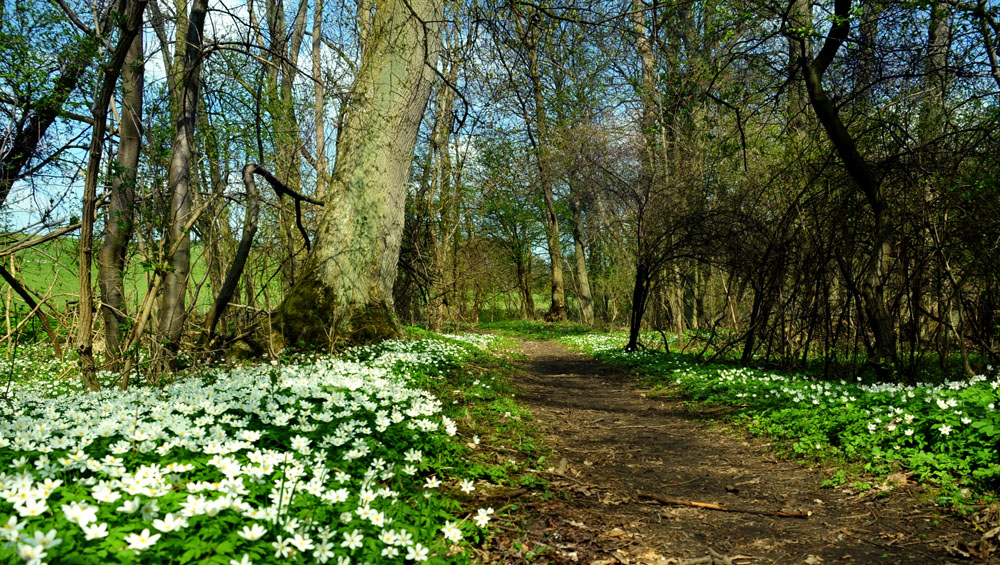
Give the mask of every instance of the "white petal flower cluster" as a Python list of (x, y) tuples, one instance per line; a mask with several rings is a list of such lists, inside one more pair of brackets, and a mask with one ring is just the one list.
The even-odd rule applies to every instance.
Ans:
[[(407, 386), (407, 372), (438, 373), (468, 357), (468, 347), (485, 347), (489, 342), (473, 335), (466, 345), (436, 340), (389, 342), (339, 358), (318, 358), (302, 363), (235, 368), (184, 379), (160, 389), (146, 388), (52, 395), (52, 388), (19, 386), (12, 409), (0, 424), (0, 562), (59, 563), (63, 548), (72, 547), (75, 562), (100, 562), (99, 552), (133, 551), (170, 563), (192, 532), (217, 532), (212, 544), (227, 543), (235, 563), (249, 562), (266, 547), (268, 561), (294, 559), (320, 563), (387, 558), (420, 562), (462, 538), (461, 531), (440, 512), (439, 477), (431, 450), (453, 440), (457, 425), (441, 412), (441, 402), (425, 391)], [(429, 512), (438, 525), (397, 522), (417, 504), (436, 505)]]
[[(649, 369), (657, 379), (678, 385), (695, 398), (738, 405), (753, 414), (755, 419), (771, 418), (772, 428), (781, 428), (801, 438), (795, 445), (819, 449), (857, 449), (861, 444), (878, 458), (907, 461), (919, 472), (919, 466), (927, 465), (926, 471), (951, 466), (951, 472), (962, 480), (978, 473), (986, 482), (997, 476), (995, 451), (992, 447), (1000, 435), (1000, 421), (996, 413), (996, 405), (1000, 400), (1000, 377), (976, 375), (963, 380), (914, 384), (849, 382), (845, 380), (824, 380), (801, 374), (780, 374), (755, 368), (726, 365), (701, 365), (682, 355), (665, 355), (656, 351), (624, 352), (626, 340), (621, 334), (591, 334), (564, 338), (564, 342), (608, 361), (634, 365), (650, 359)], [(823, 424), (812, 427), (784, 425), (780, 421), (799, 417), (808, 422), (810, 416)], [(660, 343), (661, 336), (643, 336), (646, 343)]]

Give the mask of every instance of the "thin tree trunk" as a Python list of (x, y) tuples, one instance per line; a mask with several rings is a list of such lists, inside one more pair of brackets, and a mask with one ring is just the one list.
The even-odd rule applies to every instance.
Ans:
[(183, 54), (182, 75), (178, 84), (177, 99), (179, 103), (171, 157), (168, 169), (169, 206), (167, 247), (176, 250), (167, 258), (170, 263), (170, 270), (165, 278), (163, 298), (160, 310), (160, 334), (170, 350), (175, 350), (183, 330), (185, 311), (185, 298), (190, 267), (190, 234), (184, 227), (190, 218), (192, 206), (191, 162), (193, 155), (192, 140), (196, 121), (201, 77), (201, 48), (203, 44), (203, 32), (207, 9), (207, 0), (195, 0), (192, 6), (185, 35)]
[(948, 92), (948, 56), (951, 41), (950, 4), (947, 0), (937, 0), (931, 6), (927, 32), (927, 52), (925, 62), (926, 73), (924, 102), (920, 125), (925, 142), (932, 141), (941, 132), (945, 113), (945, 103)]
[[(446, 205), (452, 189), (452, 164), (449, 144), (453, 122), (453, 105), (456, 92), (447, 84), (440, 84), (436, 102), (437, 109), (430, 141), (429, 167), (430, 181), (426, 199), (431, 261), (431, 270), (428, 281), (430, 300), (428, 307), (428, 318), (433, 331), (440, 331), (444, 315), (444, 297), (447, 291), (446, 268), (447, 241), (448, 227), (445, 223)], [(458, 65), (449, 60), (446, 76), (448, 82), (453, 84), (458, 72)], [(441, 204), (436, 206), (435, 201)]]
[(823, 76), (849, 32), (851, 0), (835, 0), (835, 25), (832, 25), (822, 48), (815, 58), (810, 61), (803, 58), (800, 62), (812, 107), (844, 164), (846, 170), (864, 195), (873, 215), (871, 234), (871, 248), (861, 284), (861, 294), (867, 320), (874, 337), (874, 357), (871, 361), (880, 377), (887, 378), (891, 370), (897, 363), (896, 339), (885, 299), (884, 276), (884, 266), (889, 253), (891, 228), (888, 219), (888, 202), (872, 171), (858, 150), (855, 141), (842, 121), (836, 107), (821, 84)]
[(812, 4), (810, 0), (792, 0), (789, 9), (787, 26), (790, 30), (788, 37), (789, 62), (788, 115), (789, 123), (793, 132), (797, 136), (801, 136), (805, 128), (804, 112), (808, 103), (808, 96), (803, 79), (800, 61), (813, 59), (813, 48), (811, 36), (808, 32), (812, 27)]
[(205, 331), (209, 340), (214, 336), (216, 325), (228, 306), (229, 302), (237, 290), (239, 280), (243, 272), (257, 229), (259, 213), (259, 195), (253, 176), (259, 169), (258, 165), (253, 162), (244, 167), (242, 175), (243, 181), (246, 188), (247, 202), (242, 236), (235, 255), (218, 295), (206, 317)]
[(515, 259), (516, 267), (516, 274), (518, 281), (519, 292), (521, 295), (522, 313), (522, 317), (527, 320), (535, 319), (535, 308), (531, 291), (530, 257), (527, 264), (523, 256)]
[(579, 202), (573, 200), (571, 207), (574, 219), (573, 235), (575, 260), (575, 272), (579, 288), (579, 297), (581, 320), (584, 325), (592, 325), (594, 321), (594, 308), (590, 282), (587, 267), (585, 252), (585, 231), (583, 211)]
[(629, 340), (625, 347), (625, 351), (637, 351), (639, 346), (639, 342), (642, 320), (645, 310), (649, 294), (651, 275), (649, 267), (645, 261), (640, 260), (636, 267), (636, 274), (633, 287), (632, 300), (632, 308), (629, 318)]
[(126, 307), (122, 282), (127, 248), (132, 237), (134, 216), (135, 187), (142, 137), (142, 111), (144, 76), (142, 37), (138, 33), (133, 40), (125, 61), (122, 73), (122, 106), (118, 152), (118, 162), (119, 170), (112, 183), (110, 199), (105, 219), (104, 240), (98, 257), (98, 280), (101, 291), (101, 307), (105, 337), (105, 355), (113, 370), (119, 370), (122, 356), (121, 339), (121, 324), (127, 320)]
[(315, 157), (316, 179), (315, 198), (322, 200), (325, 195), (328, 178), (328, 166), (326, 156), (325, 123), (325, 83), (322, 71), (321, 48), (322, 24), (324, 0), (315, 0), (312, 31), (312, 70), (314, 85)]
[(528, 66), (528, 77), (531, 89), (533, 107), (531, 113), (523, 106), (526, 121), (533, 122), (535, 134), (531, 138), (538, 174), (538, 187), (543, 198), (544, 208), (544, 222), (548, 252), (550, 261), (551, 297), (550, 307), (545, 319), (549, 321), (562, 321), (567, 320), (559, 223), (556, 211), (553, 187), (553, 175), (550, 162), (550, 139), (548, 129), (548, 120), (543, 92), (538, 45), (541, 33), (538, 14), (535, 8), (529, 6), (525, 15), (517, 14), (516, 23), (520, 37), (526, 51)]
[[(636, 50), (641, 66), (640, 82), (637, 89), (642, 108), (640, 123), (644, 151), (639, 163), (638, 198), (647, 200), (666, 182), (665, 135), (657, 100), (656, 55), (653, 49), (653, 39), (645, 23), (645, 9), (641, 0), (633, 0), (630, 14)], [(632, 295), (632, 306), (629, 318), (630, 335), (626, 350), (635, 350), (638, 346), (639, 335), (648, 297), (651, 278), (653, 274), (646, 258), (646, 224), (643, 220), (644, 207), (641, 203), (637, 212), (636, 239), (636, 270)]]
[(96, 390), (101, 387), (96, 378), (96, 370), (93, 354), (93, 296), (92, 291), (93, 233), (96, 214), (96, 191), (99, 178), (109, 106), (122, 68), (131, 51), (131, 47), (141, 28), (142, 12), (145, 8), (146, 0), (136, 0), (122, 6), (126, 10), (119, 40), (111, 59), (105, 67), (101, 86), (92, 108), (93, 128), (84, 187), (78, 260), (79, 276), (79, 315), (75, 346), (77, 350), (83, 385), (89, 390)]
[(27, 317), (33, 315), (38, 318), (52, 345), (54, 353), (57, 359), (63, 359), (63, 352), (57, 336), (50, 323), (48, 318), (41, 309), (41, 305), (36, 302), (25, 287), (15, 278), (14, 259), (12, 255), (10, 272), (0, 263), (0, 275), (8, 284), (7, 304), (6, 313), (7, 335), (12, 335), (10, 316), (11, 291), (16, 292), (29, 308)]
[[(286, 30), (285, 9), (283, 0), (268, 0), (266, 7), (266, 16), (271, 38), (269, 48), (271, 63), (268, 67), (267, 80), (267, 97), (275, 148), (275, 172), (289, 188), (299, 192), (301, 188), (300, 149), (301, 144), (293, 90), (299, 54), (305, 31), (308, 9), (308, 0), (300, 0), (290, 30)], [(285, 288), (289, 288), (294, 284), (299, 268), (299, 240), (294, 231), (295, 226), (293, 213), (288, 207), (281, 205), (278, 210), (283, 266), (280, 273)]]

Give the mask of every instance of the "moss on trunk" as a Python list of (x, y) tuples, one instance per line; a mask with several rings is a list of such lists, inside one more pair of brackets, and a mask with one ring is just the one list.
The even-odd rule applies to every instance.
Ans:
[(344, 345), (363, 345), (398, 337), (402, 334), (397, 319), (390, 307), (383, 302), (359, 305), (346, 305), (338, 303), (331, 287), (322, 284), (314, 274), (304, 274), (279, 309), (276, 329), (280, 336), (283, 347), (332, 349)]

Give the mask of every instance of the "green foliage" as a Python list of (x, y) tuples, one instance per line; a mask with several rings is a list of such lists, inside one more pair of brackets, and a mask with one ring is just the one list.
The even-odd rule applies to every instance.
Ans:
[[(883, 475), (899, 468), (913, 472), (917, 477), (940, 485), (945, 496), (958, 503), (963, 487), (982, 494), (1000, 489), (1000, 468), (997, 455), (1000, 450), (1000, 413), (995, 409), (1000, 400), (1000, 377), (979, 375), (968, 380), (910, 386), (840, 381), (821, 381), (807, 374), (774, 372), (728, 365), (697, 364), (691, 356), (649, 351), (626, 353), (622, 349), (625, 340), (620, 336), (594, 335), (564, 338), (566, 342), (584, 349), (600, 360), (630, 368), (649, 384), (679, 389), (688, 399), (733, 407), (732, 419), (752, 432), (778, 438), (796, 455), (807, 457), (836, 458), (861, 464), (866, 472)], [(847, 478), (836, 475), (831, 484), (842, 484)]]
[[(42, 381), (20, 382), (0, 424), (0, 513), (7, 517), (0, 527), (0, 562), (32, 558), (61, 563), (154, 563), (335, 562), (342, 558), (374, 562), (467, 563), (467, 554), (451, 550), (479, 537), (494, 509), (469, 510), (458, 494), (476, 489), (476, 477), (500, 482), (517, 466), (489, 464), (470, 456), (479, 442), (458, 429), (454, 416), (514, 410), (500, 373), (465, 365), (490, 361), (487, 349), (500, 340), (482, 336), (396, 341), (350, 350), (341, 358), (303, 356), (269, 364), (204, 371), (157, 389), (143, 387), (91, 394), (54, 390)], [(461, 402), (441, 403), (421, 386), (433, 388), (441, 395), (454, 388), (463, 392)]]

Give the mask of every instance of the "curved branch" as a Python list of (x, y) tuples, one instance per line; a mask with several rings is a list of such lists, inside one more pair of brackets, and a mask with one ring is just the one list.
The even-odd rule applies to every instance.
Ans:
[(296, 225), (305, 242), (305, 247), (308, 252), (311, 248), (310, 240), (302, 222), (301, 202), (303, 201), (320, 206), (325, 204), (321, 201), (316, 199), (302, 194), (290, 188), (271, 174), (271, 173), (259, 165), (253, 164), (254, 166), (253, 174), (257, 174), (261, 176), (271, 184), (280, 200), (283, 195), (287, 195), (295, 200)]
[(243, 229), (237, 251), (218, 295), (206, 319), (205, 330), (209, 340), (214, 336), (216, 325), (223, 314), (234, 294), (239, 280), (243, 273), (253, 240), (256, 233), (259, 215), (259, 194), (252, 175), (261, 167), (254, 163), (248, 163), (243, 170), (243, 181), (246, 188), (247, 204)]

